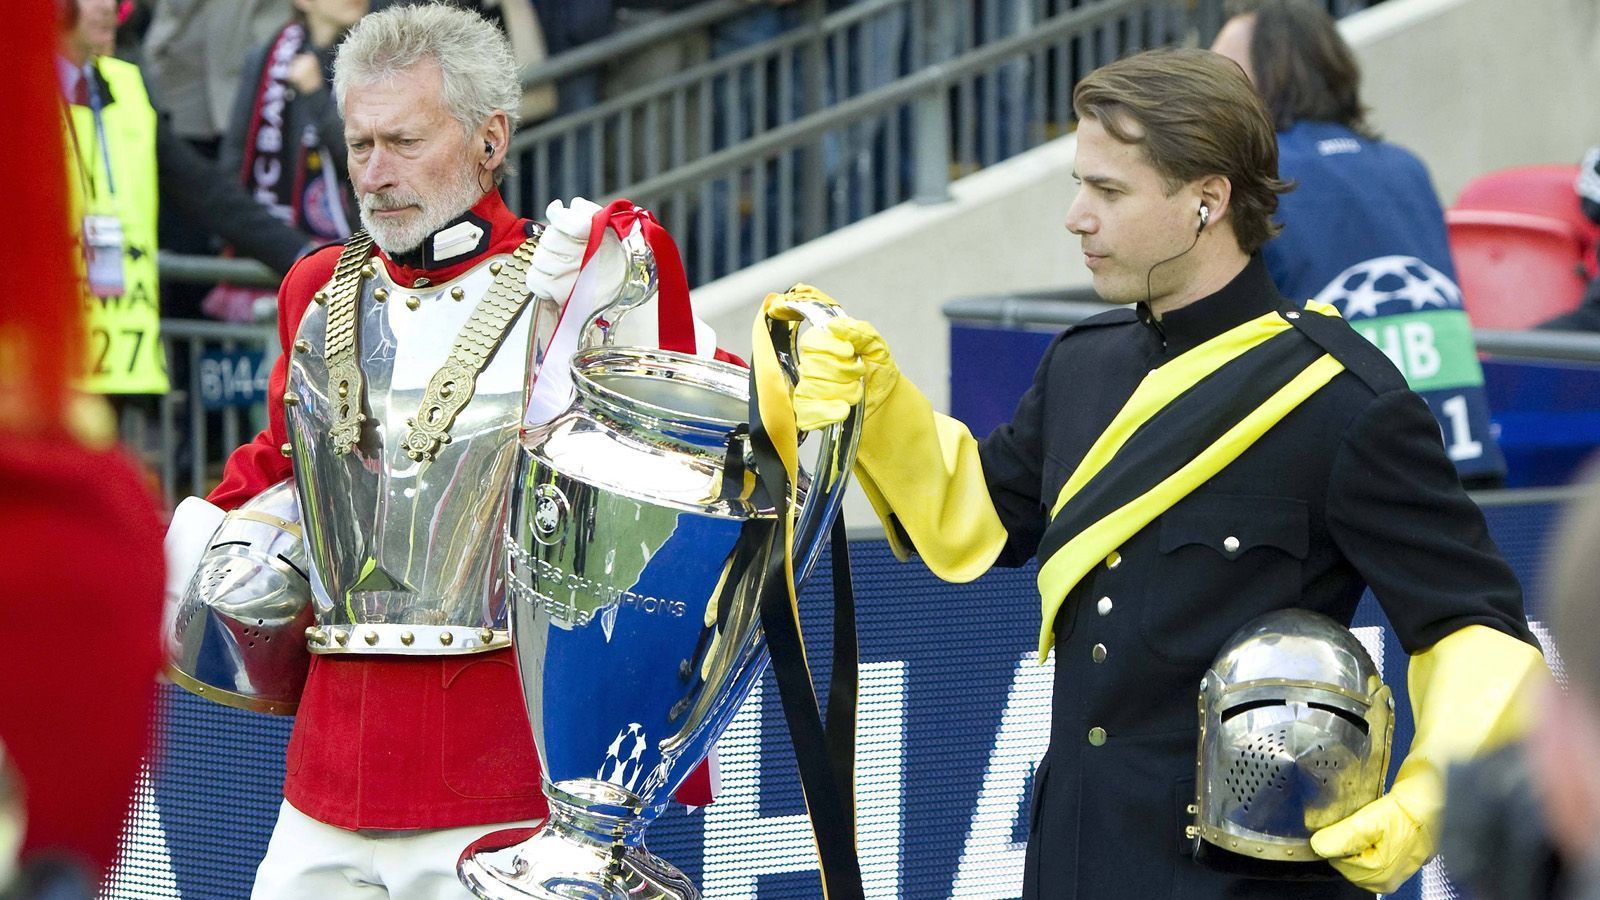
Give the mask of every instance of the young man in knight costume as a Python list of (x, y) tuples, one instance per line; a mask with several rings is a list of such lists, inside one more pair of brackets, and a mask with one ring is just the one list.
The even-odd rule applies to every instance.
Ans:
[[(916, 551), (941, 578), (959, 581), (1037, 556), (1043, 614), (1039, 652), (1056, 649), (1051, 745), (1037, 772), (1023, 893), (1026, 898), (1348, 897), (1395, 889), (1433, 854), (1445, 761), (1476, 752), (1508, 731), (1514, 694), (1544, 666), (1524, 619), (1520, 589), (1445, 455), (1437, 423), (1389, 360), (1325, 306), (1288, 301), (1276, 292), (1260, 255), (1280, 191), (1274, 131), (1260, 100), (1235, 64), (1205, 50), (1165, 50), (1130, 57), (1099, 70), (1076, 86), (1078, 193), (1066, 216), (1103, 299), (1134, 305), (1089, 318), (1054, 340), (1012, 419), (980, 443), (933, 408), (898, 370), (881, 336), (864, 322), (840, 319), (804, 337), (796, 410), (803, 430), (841, 419), (851, 403), (867, 404), (856, 470), (898, 549)], [(1270, 880), (1243, 862), (1224, 871), (1192, 858), (1184, 826), (1194, 824), (1198, 689), (1209, 665), (1236, 629), (1265, 612), (1296, 607), (1321, 612), (1347, 625), (1370, 584), (1409, 654), (1416, 737), (1389, 793), (1310, 836), (1311, 849), (1328, 862), (1296, 863), (1309, 881)]]
[[(298, 262), (279, 293), (281, 358), (271, 377), (270, 427), (234, 453), (211, 503), (231, 510), (291, 475), (295, 479), (319, 625), (306, 631), (313, 657), (288, 750), (285, 802), (255, 886), (255, 898), (468, 896), (454, 869), (463, 847), (492, 829), (534, 823), (545, 815), (539, 766), (505, 629), (501, 533), (529, 369), (530, 335), (546, 342), (587, 261), (586, 246), (607, 227), (644, 227), (640, 210), (553, 203), (545, 230), (508, 212), (498, 192), (522, 94), (511, 49), (494, 25), (457, 7), (430, 5), (396, 7), (361, 19), (340, 46), (333, 78), (363, 230)], [(684, 312), (676, 331), (660, 328), (662, 345), (707, 356), (715, 350), (709, 328), (688, 321), (686, 286), (672, 299), (664, 276), (660, 307), (675, 301)], [(621, 255), (596, 275), (594, 296), (608, 297), (622, 281)], [(656, 342), (654, 321), (625, 343)]]

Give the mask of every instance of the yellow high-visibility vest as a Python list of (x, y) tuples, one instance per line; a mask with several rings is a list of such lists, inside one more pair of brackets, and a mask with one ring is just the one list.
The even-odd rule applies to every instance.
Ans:
[(96, 298), (85, 283), (83, 293), (88, 341), (83, 389), (102, 394), (165, 394), (169, 386), (159, 328), (157, 245), (158, 193), (156, 143), (156, 117), (137, 66), (104, 55), (93, 62), (104, 81), (101, 114), (104, 142), (90, 107), (68, 104), (71, 132), (66, 139), (74, 232), (80, 231), (85, 214), (116, 216), (123, 232), (123, 293), (121, 297)]

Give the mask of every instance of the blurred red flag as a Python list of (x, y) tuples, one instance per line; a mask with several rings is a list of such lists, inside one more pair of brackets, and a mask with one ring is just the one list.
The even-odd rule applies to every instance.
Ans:
[(56, 66), (58, 4), (35, 1), (7, 20), (5, 89), (0, 92), (0, 118), (7, 130), (0, 144), (0, 243), (10, 269), (0, 307), (0, 555), (7, 573), (0, 594), (0, 620), (30, 638), (11, 642), (0, 658), (0, 681), (7, 693), (0, 705), (0, 735), (21, 776), (28, 806), (23, 863), (49, 856), (66, 860), (96, 878), (111, 864), (148, 737), (161, 652), (162, 523), (139, 471), (115, 448), (90, 438), (71, 385), (81, 366), (83, 334), (76, 230), (69, 221), (63, 108)]
[(62, 103), (54, 58), (57, 44), (56, 3), (26, 3), (28, 11), (8, 19), (6, 89), (0, 92), (0, 120), (7, 123), (8, 138), (0, 142), (0, 195), (5, 205), (0, 218), (0, 246), (13, 270), (8, 274), (9, 294), (0, 304), (0, 429), (55, 430), (63, 424), (69, 387), (81, 361), (82, 334), (76, 273), (77, 240), (68, 218)]

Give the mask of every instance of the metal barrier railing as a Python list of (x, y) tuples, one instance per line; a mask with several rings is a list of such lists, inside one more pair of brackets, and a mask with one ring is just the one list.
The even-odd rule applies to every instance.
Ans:
[(158, 254), (159, 275), (162, 281), (192, 284), (213, 284), (225, 282), (239, 287), (276, 289), (283, 277), (267, 266), (254, 260), (213, 256), (181, 254), (161, 249)]
[[(672, 69), (589, 108), (528, 127), (511, 142), (522, 173), (509, 184), (512, 207), (528, 215), (552, 198), (626, 196), (656, 211), (682, 245), (693, 283), (703, 283), (906, 200), (941, 201), (951, 178), (1003, 160), (1072, 129), (1071, 89), (1085, 73), (1133, 50), (1175, 42), (1207, 43), (1222, 22), (1222, 0), (858, 0), (830, 13), (824, 0), (804, 0), (785, 11), (715, 0), (559, 56), (524, 73), (525, 85), (548, 84), (663, 45), (688, 51), (696, 36), (762, 15), (786, 27), (758, 43)], [(1325, 0), (1331, 13), (1342, 14), (1370, 5), (1370, 0)]]
[[(947, 198), (950, 179), (1000, 161), (1072, 130), (1071, 89), (1087, 72), (1130, 52), (1172, 42), (1207, 44), (1222, 22), (1223, 0), (855, 0), (830, 13), (828, 0), (803, 0), (783, 8), (744, 0), (709, 0), (558, 55), (520, 73), (525, 87), (552, 85), (580, 76), (594, 76), (651, 52), (706, 57), (662, 72), (595, 104), (525, 128), (512, 139), (518, 174), (503, 187), (512, 210), (536, 217), (550, 199), (628, 197), (654, 210), (677, 237), (694, 284), (703, 283), (907, 200), (934, 202)], [(170, 280), (274, 287), (279, 279), (258, 262), (162, 253), (162, 275)], [(753, 16), (771, 29), (764, 39), (720, 53), (717, 36), (750, 28)], [(1322, 0), (1329, 12), (1340, 17), (1382, 0)]]
[(165, 501), (171, 506), (184, 495), (206, 495), (229, 454), (265, 426), (267, 379), (280, 350), (275, 327), (268, 325), (244, 325), (167, 318), (160, 323), (172, 386), (159, 402), (159, 475)]

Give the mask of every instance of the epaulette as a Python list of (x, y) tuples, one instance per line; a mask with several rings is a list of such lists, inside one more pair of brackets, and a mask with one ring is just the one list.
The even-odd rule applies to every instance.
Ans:
[(1353, 329), (1349, 323), (1341, 317), (1302, 311), (1300, 315), (1289, 319), (1296, 329), (1341, 363), (1345, 369), (1364, 383), (1377, 395), (1408, 388), (1405, 378), (1388, 357), (1368, 340)]

